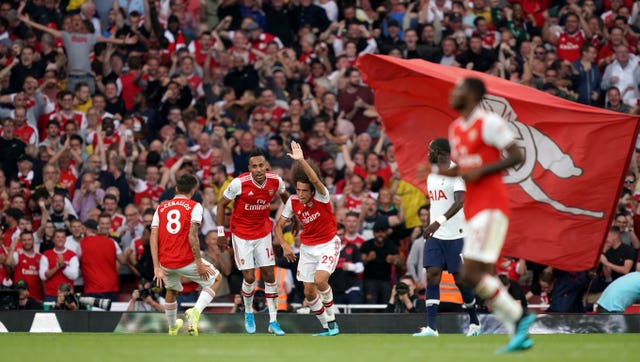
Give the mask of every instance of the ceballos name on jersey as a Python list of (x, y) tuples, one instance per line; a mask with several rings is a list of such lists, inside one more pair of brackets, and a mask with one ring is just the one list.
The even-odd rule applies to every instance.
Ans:
[(160, 209), (160, 212), (164, 212), (168, 207), (173, 206), (180, 206), (184, 207), (187, 211), (191, 210), (191, 206), (187, 202), (178, 200), (171, 200), (164, 203)]

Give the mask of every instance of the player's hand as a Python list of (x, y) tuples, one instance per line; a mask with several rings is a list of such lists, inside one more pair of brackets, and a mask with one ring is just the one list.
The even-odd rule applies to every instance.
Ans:
[(423, 234), (423, 237), (426, 239), (430, 238), (439, 228), (441, 225), (436, 221), (435, 221), (429, 225), (425, 230)]
[(291, 245), (284, 243), (286, 244), (281, 244), (281, 246), (283, 250), (283, 254), (288, 262), (292, 263), (296, 261), (296, 256)]
[(473, 169), (463, 172), (461, 175), (465, 182), (475, 182), (479, 180), (482, 176), (482, 172), (480, 168), (475, 168), (477, 169)]
[(226, 237), (224, 236), (218, 236), (217, 239), (217, 244), (221, 252), (224, 252), (227, 248), (228, 250), (228, 242)]
[(162, 288), (164, 281), (164, 276), (165, 274), (163, 269), (162, 271), (162, 269), (158, 267), (154, 269), (154, 279), (157, 287)]
[(304, 159), (304, 157), (300, 144), (292, 140), (291, 144), (291, 148), (292, 152), (291, 153), (287, 153), (289, 157), (290, 157), (294, 160), (299, 160)]
[(211, 270), (208, 265), (205, 264), (201, 262), (200, 263), (196, 263), (197, 272), (201, 279), (205, 281), (209, 279), (210, 276), (213, 276)]

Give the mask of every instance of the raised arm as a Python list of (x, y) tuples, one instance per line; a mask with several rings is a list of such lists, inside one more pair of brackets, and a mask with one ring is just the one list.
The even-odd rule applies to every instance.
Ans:
[(305, 173), (314, 187), (317, 193), (324, 196), (328, 193), (326, 188), (316, 173), (313, 169), (305, 159), (300, 145), (296, 142), (292, 140), (291, 145), (292, 152), (287, 155), (301, 164)]

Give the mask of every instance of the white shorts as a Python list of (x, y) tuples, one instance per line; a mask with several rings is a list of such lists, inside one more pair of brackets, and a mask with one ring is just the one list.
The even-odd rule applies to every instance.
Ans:
[(340, 237), (336, 236), (327, 243), (316, 245), (301, 245), (300, 250), (300, 254), (297, 272), (297, 281), (313, 283), (316, 270), (322, 270), (327, 271), (330, 275), (334, 272), (339, 259), (341, 246), (341, 242)]
[(259, 268), (257, 267), (271, 266), (275, 265), (275, 261), (271, 233), (262, 238), (253, 240), (246, 240), (232, 234), (232, 242), (234, 253), (235, 262), (239, 270), (245, 270)]
[(480, 211), (467, 222), (468, 228), (467, 235), (464, 240), (463, 253), (464, 258), (478, 261), (490, 264), (495, 264), (500, 254), (504, 242), (508, 227), (509, 220), (502, 211), (494, 209)]
[(201, 279), (199, 274), (198, 274), (195, 261), (183, 267), (176, 269), (171, 269), (162, 267), (165, 273), (164, 282), (166, 289), (178, 291), (182, 291), (183, 289), (180, 277), (183, 276), (198, 284), (203, 288), (212, 286), (219, 274), (219, 272), (212, 264), (202, 258), (201, 261), (211, 269), (210, 277), (206, 281)]

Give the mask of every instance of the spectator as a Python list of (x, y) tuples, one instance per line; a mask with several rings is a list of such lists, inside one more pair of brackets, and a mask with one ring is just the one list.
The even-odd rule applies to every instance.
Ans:
[(39, 270), (40, 279), (44, 281), (44, 301), (53, 301), (58, 300), (58, 305), (62, 304), (59, 297), (59, 291), (62, 286), (68, 287), (66, 292), (72, 292), (73, 288), (73, 281), (78, 277), (79, 269), (79, 263), (77, 255), (72, 251), (65, 248), (66, 231), (58, 229), (54, 231), (53, 242), (55, 248), (42, 252), (43, 256), (40, 261)]
[(12, 177), (16, 176), (18, 172), (17, 167), (17, 159), (26, 152), (26, 144), (16, 136), (14, 132), (15, 130), (14, 120), (10, 118), (4, 118), (2, 121), (2, 134), (0, 138), (0, 162), (2, 165), (2, 169), (7, 177)]
[(370, 88), (361, 85), (361, 79), (360, 72), (355, 68), (351, 68), (346, 71), (344, 76), (347, 80), (347, 84), (344, 90), (338, 94), (338, 104), (340, 112), (344, 112), (346, 118), (350, 120), (354, 124), (356, 133), (359, 134), (367, 130), (371, 119), (364, 115), (364, 110), (373, 107), (373, 94)]
[(388, 302), (391, 296), (392, 287), (391, 284), (391, 274), (392, 266), (402, 266), (402, 260), (398, 253), (397, 248), (392, 241), (387, 238), (388, 226), (378, 222), (374, 227), (374, 238), (367, 241), (361, 246), (360, 251), (364, 267), (363, 279), (364, 285), (364, 297), (365, 303), (374, 304), (384, 304)]
[(27, 282), (23, 280), (16, 281), (15, 287), (19, 292), (19, 301), (18, 310), (43, 310), (44, 308), (43, 303), (36, 299), (32, 298), (30, 293), (29, 286)]
[(81, 180), (81, 186), (77, 193), (75, 194), (72, 201), (74, 209), (81, 220), (86, 220), (86, 216), (90, 209), (102, 206), (102, 202), (105, 192), (99, 185), (93, 173), (88, 172), (82, 175)]
[(603, 251), (600, 259), (604, 280), (608, 283), (618, 278), (631, 272), (635, 258), (635, 250), (630, 246), (622, 243), (620, 235), (621, 235), (621, 229), (617, 226), (612, 226), (609, 230)]
[(87, 220), (84, 224), (86, 232), (85, 236), (80, 243), (80, 247), (81, 271), (85, 282), (84, 295), (92, 297), (109, 299), (113, 301), (116, 297), (119, 290), (119, 282), (116, 262), (122, 264), (126, 264), (126, 257), (114, 240), (106, 236), (97, 233), (98, 227), (98, 223), (93, 220)]
[[(10, 267), (14, 268), (13, 281), (14, 279), (16, 289), (24, 289), (29, 293), (21, 293), (20, 298), (21, 302), (20, 305), (24, 307), (24, 303), (33, 304), (32, 300), (43, 301), (43, 293), (42, 282), (38, 275), (38, 271), (42, 255), (36, 251), (34, 244), (34, 235), (32, 231), (24, 230), (20, 235), (19, 240), (18, 238), (13, 241), (7, 253), (6, 265)], [(22, 247), (21, 250), (17, 248), (19, 242)], [(33, 286), (29, 291), (29, 282)], [(25, 309), (31, 309), (30, 305)]]
[(615, 60), (607, 66), (602, 77), (601, 86), (602, 90), (606, 90), (613, 86), (619, 89), (622, 97), (622, 101), (627, 105), (631, 107), (635, 106), (637, 98), (636, 91), (636, 72), (638, 68), (638, 58), (635, 54), (630, 54), (628, 46), (622, 44), (615, 47)]

